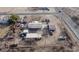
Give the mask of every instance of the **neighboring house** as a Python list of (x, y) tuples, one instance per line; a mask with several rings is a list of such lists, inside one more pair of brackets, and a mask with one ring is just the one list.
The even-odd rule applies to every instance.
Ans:
[(8, 18), (6, 17), (2, 17), (4, 18), (0, 18), (0, 24), (8, 24)]

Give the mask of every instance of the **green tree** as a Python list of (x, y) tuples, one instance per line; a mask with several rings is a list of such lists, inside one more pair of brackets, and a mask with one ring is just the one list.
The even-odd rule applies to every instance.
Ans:
[(9, 18), (9, 22), (8, 20), (9, 24), (15, 24), (17, 21), (18, 20), (21, 18), (17, 15), (13, 14), (12, 13), (10, 17)]

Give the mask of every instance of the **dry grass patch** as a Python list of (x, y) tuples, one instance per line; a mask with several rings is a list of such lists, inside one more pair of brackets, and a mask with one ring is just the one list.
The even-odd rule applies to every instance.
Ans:
[(0, 28), (0, 37), (1, 39), (4, 35), (5, 36), (9, 29), (9, 27), (4, 27), (6, 28)]

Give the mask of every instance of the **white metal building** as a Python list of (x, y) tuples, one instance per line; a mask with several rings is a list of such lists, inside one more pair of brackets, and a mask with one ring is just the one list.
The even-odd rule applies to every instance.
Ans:
[(42, 23), (41, 23), (37, 21), (34, 21), (28, 24), (28, 28), (41, 28), (42, 27)]
[(35, 29), (41, 29), (47, 26), (48, 25), (41, 23), (43, 22), (36, 21), (34, 21), (28, 24), (28, 28), (35, 28), (33, 29), (37, 28)]
[(40, 38), (42, 37), (42, 35), (37, 33), (27, 33), (26, 38), (29, 39)]

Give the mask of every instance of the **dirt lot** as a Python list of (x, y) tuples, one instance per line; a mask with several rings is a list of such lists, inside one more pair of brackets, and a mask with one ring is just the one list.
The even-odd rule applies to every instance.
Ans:
[[(68, 38), (67, 40), (59, 41), (58, 40), (59, 36), (63, 30), (64, 26), (63, 25), (58, 18), (57, 18), (53, 15), (38, 15), (40, 16), (34, 15), (28, 15), (29, 16), (26, 15), (24, 16), (28, 16), (27, 17), (26, 21), (27, 19), (29, 23), (30, 21), (34, 20), (33, 21), (35, 20), (40, 21), (45, 19), (49, 19), (50, 20), (50, 24), (54, 25), (56, 29), (53, 33), (53, 35), (52, 36), (48, 35), (47, 36), (43, 36), (41, 40), (33, 41), (29, 41), (27, 42), (23, 40), (19, 37), (19, 33), (20, 29), (18, 28), (16, 28), (16, 31), (17, 32), (13, 33), (14, 37), (14, 39), (10, 40), (5, 40), (7, 39), (4, 40), (3, 38), (3, 41), (0, 41), (0, 51), (7, 52), (5, 51), (10, 52), (27, 52), (31, 51), (38, 52), (51, 52), (51, 51), (55, 52), (59, 51), (57, 52), (64, 51), (73, 51), (73, 47), (70, 46), (70, 44), (71, 41), (69, 37), (70, 42), (69, 43)], [(6, 12), (12, 12), (12, 13), (16, 12), (20, 12), (24, 11), (24, 12), (28, 10), (27, 8), (21, 9), (23, 8), (9, 8), (7, 11), (6, 8), (1, 8), (3, 10), (4, 9), (4, 11), (1, 11), (4, 12), (5, 11)], [(0, 28), (0, 38), (4, 37), (7, 33), (9, 31), (10, 33), (9, 28), (10, 27), (3, 27), (5, 28)], [(18, 44), (14, 46), (17, 46), (13, 48), (9, 46), (12, 44)], [(21, 17), (23, 17), (22, 15)], [(52, 9), (51, 10), (52, 12)], [(20, 11), (17, 11), (18, 10)]]
[(1, 39), (4, 35), (5, 36), (9, 29), (9, 27), (7, 27), (3, 26), (5, 27), (0, 27), (0, 37)]
[[(59, 25), (59, 20), (54, 17), (55, 16), (49, 15), (45, 15), (47, 16), (29, 16), (27, 17), (32, 20), (37, 19), (37, 20), (42, 19), (40, 21), (43, 19), (47, 19), (45, 18), (50, 19), (50, 23), (54, 25), (56, 27), (56, 31), (54, 33), (53, 31), (53, 36), (50, 36), (44, 37), (39, 41), (35, 42), (31, 45), (32, 44), (28, 45), (27, 44), (27, 43), (23, 41), (19, 41), (22, 40), (18, 37), (17, 30), (19, 29), (16, 29), (15, 37), (14, 40), (8, 41), (3, 41), (2, 44), (4, 45), (5, 44), (9, 45), (14, 43), (18, 43), (20, 45), (18, 46), (23, 46), (24, 44), (25, 48), (27, 46), (32, 46), (33, 48), (36, 47), (44, 47), (50, 46), (57, 43), (54, 42), (57, 40), (57, 39), (61, 31), (58, 25)], [(2, 29), (4, 30), (0, 29), (1, 31), (0, 35), (2, 38), (2, 34), (4, 36), (3, 34), (7, 34), (6, 33), (9, 29), (10, 28), (6, 27), (4, 28)], [(5, 50), (1, 50), (4, 51), (6, 51), (6, 47)], [(35, 49), (38, 51), (38, 48)], [(7, 28), (8, 30), (6, 30)], [(29, 17), (30, 17), (31, 18), (29, 18)], [(24, 42), (24, 43), (23, 44), (23, 42)], [(46, 49), (47, 48), (45, 48), (45, 49)], [(27, 50), (27, 49), (26, 48), (26, 50)]]
[[(66, 44), (69, 42), (65, 41), (58, 41), (58, 38), (60, 34), (63, 30), (62, 31), (63, 26), (61, 22), (60, 23), (59, 18), (58, 20), (55, 16), (51, 15), (47, 15), (35, 16), (36, 15), (32, 16), (31, 15), (26, 17), (28, 18), (26, 19), (31, 19), (28, 21), (32, 21), (33, 20), (34, 22), (35, 18), (38, 22), (40, 19), (40, 21), (44, 19), (49, 19), (50, 20), (50, 24), (54, 25), (56, 29), (53, 33), (53, 35), (52, 36), (48, 35), (41, 38), (43, 39), (37, 41), (33, 41), (31, 42), (32, 41), (28, 42), (24, 41), (20, 38), (18, 36), (19, 34), (18, 30), (19, 32), (19, 28), (16, 29), (16, 33), (14, 35), (14, 39), (12, 40), (8, 40), (10, 41), (6, 40), (5, 40), (1, 42), (1, 46), (0, 47), (1, 51), (16, 51), (14, 52), (21, 51), (28, 51), (26, 52), (31, 51), (37, 51), (41, 52), (48, 51), (48, 52), (55, 51), (73, 51), (71, 49), (65, 46), (64, 47), (64, 42)], [(3, 34), (6, 34), (8, 32), (9, 28), (10, 27), (3, 27), (5, 28), (1, 28), (0, 31), (1, 31), (0, 36), (1, 36), (0, 39), (2, 36), (2, 34), (4, 38), (5, 35)], [(18, 44), (18, 47), (14, 48), (12, 48), (8, 47), (12, 44)]]

